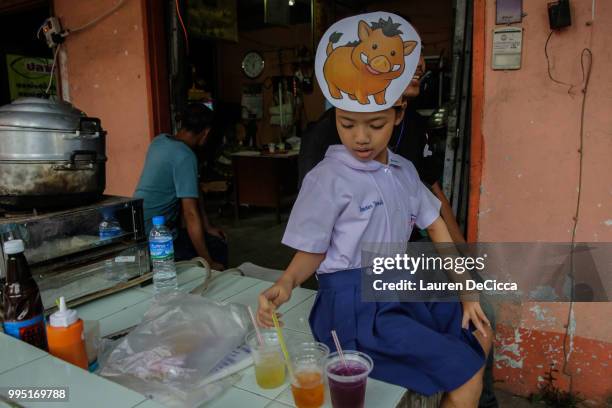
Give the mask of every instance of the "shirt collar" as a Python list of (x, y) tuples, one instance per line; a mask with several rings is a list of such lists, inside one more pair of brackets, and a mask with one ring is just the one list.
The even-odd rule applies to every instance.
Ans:
[[(362, 161), (353, 156), (344, 145), (341, 144), (337, 145), (330, 145), (324, 157), (333, 158), (356, 170), (369, 171), (374, 171), (387, 166), (375, 160)], [(397, 155), (387, 148), (388, 156), (388, 166), (401, 167), (401, 163)]]

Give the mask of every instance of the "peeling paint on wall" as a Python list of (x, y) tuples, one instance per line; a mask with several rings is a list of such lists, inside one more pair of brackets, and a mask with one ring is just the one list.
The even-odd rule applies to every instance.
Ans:
[[(514, 328), (514, 337), (509, 339), (501, 339), (501, 344), (494, 350), (496, 350), (494, 358), (496, 363), (504, 363), (507, 367), (516, 368), (523, 368), (524, 357), (521, 356), (521, 348), (520, 343), (522, 342), (521, 333), (519, 328)], [(502, 367), (498, 364), (498, 368)]]
[[(495, 357), (495, 362), (499, 363), (501, 362), (505, 362), (507, 367), (514, 368), (523, 368), (524, 360), (524, 358), (516, 359), (514, 359), (509, 356), (496, 353), (494, 359)], [(498, 368), (503, 368), (498, 365)]]
[(493, 210), (490, 208), (488, 208), (479, 212), (479, 216), (482, 216), (487, 214), (491, 212)]
[[(495, 347), (495, 378), (499, 380), (498, 387), (511, 392), (527, 396), (539, 390), (549, 369), (561, 370), (564, 361), (563, 348), (564, 336), (560, 333), (497, 324)], [(608, 379), (612, 377), (612, 368), (604, 362), (610, 362), (612, 343), (596, 341), (576, 335), (577, 326), (576, 318), (572, 313), (568, 328), (568, 345), (571, 341), (572, 359), (568, 366), (569, 372), (573, 374), (574, 387), (594, 401), (593, 406), (601, 406), (601, 400), (612, 391)], [(530, 312), (537, 321), (546, 321), (553, 314), (548, 305), (541, 305), (541, 308), (529, 307)], [(570, 378), (557, 372), (557, 386), (562, 390), (568, 390)], [(557, 322), (562, 319), (556, 314)], [(583, 324), (580, 330), (584, 330)]]
[(548, 311), (546, 308), (542, 308), (539, 304), (537, 304), (532, 307), (529, 310), (533, 312), (536, 319), (536, 320), (552, 324), (556, 323), (556, 318), (553, 316), (549, 316), (547, 315)]

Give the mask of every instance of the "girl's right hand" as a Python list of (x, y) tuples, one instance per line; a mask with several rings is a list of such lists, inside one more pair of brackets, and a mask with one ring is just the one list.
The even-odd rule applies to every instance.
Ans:
[(259, 305), (257, 315), (257, 321), (260, 326), (268, 328), (273, 326), (272, 313), (281, 305), (290, 299), (293, 286), (281, 280), (279, 281), (259, 295)]

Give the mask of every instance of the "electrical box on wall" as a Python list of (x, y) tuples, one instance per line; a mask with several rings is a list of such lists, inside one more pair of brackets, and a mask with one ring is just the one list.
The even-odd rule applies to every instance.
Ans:
[(522, 0), (496, 0), (496, 24), (500, 25), (505, 24), (520, 23), (522, 20)]
[(521, 65), (522, 47), (522, 28), (512, 27), (494, 29), (493, 34), (492, 68), (495, 70), (513, 70), (520, 69)]
[(62, 31), (60, 23), (58, 19), (54, 17), (50, 17), (46, 19), (41, 28), (47, 42), (48, 48), (52, 48), (64, 41), (64, 36), (62, 35)]
[(560, 29), (571, 25), (571, 16), (570, 9), (569, 0), (559, 0), (554, 2), (548, 3), (548, 11), (549, 23), (551, 30)]

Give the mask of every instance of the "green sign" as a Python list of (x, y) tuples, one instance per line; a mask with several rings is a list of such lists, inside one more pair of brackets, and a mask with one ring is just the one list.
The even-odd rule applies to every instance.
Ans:
[[(6, 58), (10, 96), (11, 101), (20, 97), (37, 96), (41, 96), (44, 94), (49, 82), (52, 65), (53, 60), (48, 58), (30, 57), (18, 55), (7, 54)], [(49, 95), (55, 95), (55, 77), (49, 91)]]

